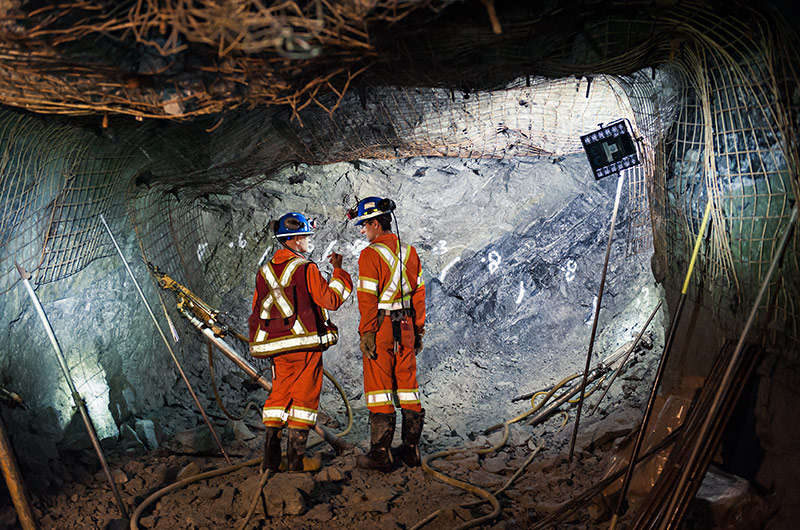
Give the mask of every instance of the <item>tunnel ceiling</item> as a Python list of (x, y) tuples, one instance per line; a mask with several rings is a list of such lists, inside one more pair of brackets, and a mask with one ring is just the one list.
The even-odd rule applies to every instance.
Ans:
[[(582, 149), (576, 139), (610, 117), (597, 114), (593, 98), (604, 91), (619, 100), (651, 151), (637, 182), (642, 211), (650, 211), (659, 273), (680, 281), (698, 229), (706, 194), (714, 195), (709, 253), (698, 284), (724, 294), (712, 302), (739, 311), (757, 289), (798, 190), (796, 141), (799, 67), (796, 7), (776, 0), (757, 9), (735, 2), (574, 1), (570, 2), (317, 1), (265, 7), (260, 2), (214, 3), (140, 1), (50, 4), (33, 2), (5, 2), (0, 32), (0, 101), (9, 149), (23, 155), (3, 162), (2, 199), (11, 206), (0, 224), (3, 271), (0, 292), (7, 292), (18, 280), (12, 263), (17, 259), (34, 272), (38, 284), (66, 278), (108, 252), (97, 217), (104, 212), (113, 224), (130, 217), (146, 255), (181, 254), (180, 247), (204, 245), (206, 237), (197, 221), (203, 197), (253, 185), (293, 163), (317, 165), (356, 159), (437, 156), (466, 158), (559, 157)], [(792, 283), (780, 297), (789, 321), (797, 322)], [(185, 276), (204, 276), (210, 271), (183, 270)]]
[(104, 116), (125, 115), (146, 118), (179, 119), (219, 115), (225, 111), (275, 105), (289, 107), (295, 112), (310, 105), (332, 111), (346, 91), (376, 85), (434, 86), (463, 91), (498, 88), (521, 76), (625, 75), (647, 66), (676, 61), (698, 40), (697, 29), (727, 31), (720, 22), (729, 17), (745, 20), (763, 16), (733, 3), (625, 1), (519, 2), (459, 2), (451, 0), (387, 0), (282, 2), (268, 7), (257, 1), (210, 3), (180, 1), (167, 3), (128, 0), (66, 3), (5, 2), (0, 34), (0, 103), (43, 113)]

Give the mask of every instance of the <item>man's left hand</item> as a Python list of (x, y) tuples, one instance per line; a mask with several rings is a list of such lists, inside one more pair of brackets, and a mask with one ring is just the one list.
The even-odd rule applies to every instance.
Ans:
[(414, 347), (415, 355), (419, 355), (423, 348), (423, 342), (424, 330), (415, 334), (415, 342)]
[(368, 332), (370, 333), (365, 333), (360, 336), (360, 348), (364, 356), (368, 357), (368, 358), (373, 360), (377, 359), (376, 344), (376, 332)]

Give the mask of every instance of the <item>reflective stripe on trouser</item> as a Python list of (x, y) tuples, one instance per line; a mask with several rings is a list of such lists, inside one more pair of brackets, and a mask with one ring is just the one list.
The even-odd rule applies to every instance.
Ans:
[(312, 426), (316, 420), (322, 384), (322, 352), (299, 352), (284, 354), (273, 357), (275, 368), (275, 376), (272, 391), (265, 402), (262, 413), (262, 422), (269, 427), (281, 427), (288, 424), (289, 428), (306, 429)]
[(373, 360), (363, 357), (364, 383), (365, 395), (369, 411), (375, 413), (391, 413), (395, 411), (394, 400), (395, 394), (402, 408), (417, 411), (421, 411), (416, 372), (416, 358), (413, 347), (414, 343), (413, 327), (410, 323), (401, 329), (401, 342), (398, 346), (398, 352), (393, 353), (392, 327), (390, 319), (386, 318), (376, 336), (377, 359)]

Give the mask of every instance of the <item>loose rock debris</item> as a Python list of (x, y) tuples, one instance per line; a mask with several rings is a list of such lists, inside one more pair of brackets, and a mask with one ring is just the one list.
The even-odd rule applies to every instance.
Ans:
[[(479, 500), (471, 494), (436, 480), (419, 468), (411, 469), (400, 467), (387, 475), (355, 468), (355, 457), (367, 447), (363, 441), (351, 451), (338, 457), (324, 444), (308, 451), (321, 453), (324, 466), (315, 473), (278, 473), (271, 476), (248, 528), (386, 528), (409, 529), (433, 512), (441, 510), (424, 528), (437, 529), (453, 528), (490, 512), (488, 503), (470, 507), (461, 506)], [(636, 425), (637, 412), (630, 401), (618, 394), (614, 403), (605, 404), (595, 416), (588, 418), (579, 438), (573, 464), (566, 461), (570, 429), (560, 429), (561, 416), (533, 428), (512, 424), (508, 443), (498, 451), (484, 455), (467, 452), (432, 461), (431, 466), (445, 474), (491, 491), (501, 488), (529, 457), (534, 447), (544, 440), (544, 447), (518, 479), (499, 498), (504, 512), (486, 528), (527, 528), (558, 509), (565, 502), (603, 476), (620, 443)], [(217, 477), (196, 481), (163, 496), (144, 510), (138, 520), (139, 529), (194, 529), (234, 528), (241, 524), (259, 488), (259, 466), (251, 466)], [(200, 426), (180, 431), (154, 451), (131, 454), (112, 447), (107, 456), (116, 482), (131, 514), (146, 497), (176, 481), (224, 466), (224, 459), (204, 451)], [(72, 461), (63, 462), (65, 483), (58, 494), (37, 496), (34, 502), (41, 528), (129, 528), (129, 523), (121, 518), (106, 479), (84, 450)], [(229, 455), (237, 462), (259, 458), (264, 445), (256, 418), (221, 429)], [(570, 528), (593, 528), (599, 519), (608, 515), (607, 507), (595, 507), (576, 513)], [(499, 432), (486, 436), (474, 433), (458, 435), (472, 449), (489, 448), (501, 438)], [(18, 523), (10, 506), (0, 513), (0, 520), (12, 529)], [(365, 417), (359, 432), (348, 437), (366, 439)], [(423, 453), (449, 448), (429, 442)], [(256, 436), (241, 436), (245, 428)], [(394, 445), (401, 442), (398, 428)]]

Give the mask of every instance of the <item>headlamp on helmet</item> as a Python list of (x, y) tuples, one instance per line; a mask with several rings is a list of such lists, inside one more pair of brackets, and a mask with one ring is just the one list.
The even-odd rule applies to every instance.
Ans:
[(355, 220), (358, 227), (368, 220), (393, 211), (397, 208), (394, 201), (388, 198), (382, 198), (373, 196), (364, 199), (358, 202), (358, 204), (347, 212), (347, 218), (350, 220)]
[(277, 221), (273, 222), (272, 227), (276, 237), (280, 238), (284, 238), (288, 241), (293, 236), (297, 236), (304, 235), (309, 236), (313, 235), (312, 230), (317, 227), (317, 223), (316, 219), (308, 219), (302, 213), (292, 212), (284, 215)]

